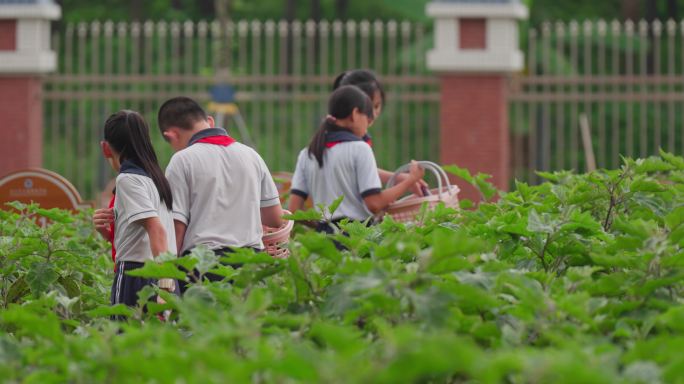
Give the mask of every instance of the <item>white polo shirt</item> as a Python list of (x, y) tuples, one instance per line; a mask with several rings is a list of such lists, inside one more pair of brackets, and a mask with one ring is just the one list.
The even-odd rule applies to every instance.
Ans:
[(365, 220), (373, 215), (363, 201), (364, 197), (381, 192), (382, 187), (372, 149), (369, 144), (358, 138), (343, 138), (347, 135), (335, 135), (343, 139), (338, 143), (324, 151), (324, 166), (321, 168), (314, 156), (309, 156), (308, 148), (303, 149), (299, 154), (295, 171), (292, 182), (292, 192), (304, 198), (311, 196), (314, 206), (321, 204), (328, 206), (334, 202), (339, 196), (343, 195), (344, 199), (333, 215), (332, 219), (348, 218), (361, 221)]
[(173, 218), (187, 225), (181, 254), (199, 245), (204, 245), (211, 249), (230, 247), (244, 247), (263, 248), (260, 208), (273, 206), (280, 203), (277, 188), (265, 163), (258, 153), (248, 146), (236, 142), (227, 146), (198, 142), (202, 139), (218, 136), (227, 136), (226, 131), (218, 127), (204, 130), (193, 136), (188, 147), (174, 154), (166, 170), (166, 175), (173, 191)]
[(116, 197), (114, 206), (115, 228), (114, 246), (117, 251), (116, 262), (124, 261), (143, 262), (153, 259), (149, 237), (141, 221), (141, 220), (158, 216), (167, 234), (167, 244), (169, 252), (176, 253), (176, 242), (172, 214), (161, 200), (157, 189), (152, 179), (147, 175), (143, 169), (128, 161), (124, 161), (121, 166), (121, 170), (116, 179)]

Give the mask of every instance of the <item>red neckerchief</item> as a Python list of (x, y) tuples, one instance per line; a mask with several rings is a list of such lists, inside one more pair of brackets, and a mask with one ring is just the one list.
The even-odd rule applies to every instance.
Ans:
[(356, 138), (356, 139), (349, 137), (351, 138), (346, 138), (347, 134), (346, 132), (342, 132), (336, 135), (334, 133), (333, 135), (343, 138), (340, 140), (329, 141), (325, 143), (326, 147), (327, 148), (331, 148), (337, 145), (338, 144), (345, 142), (354, 141), (363, 141), (372, 147), (372, 141), (370, 136), (369, 135), (365, 135), (360, 139)]
[[(112, 261), (114, 262), (115, 270), (116, 272), (116, 250), (114, 244), (114, 237), (115, 225), (113, 220), (110, 224), (110, 235), (111, 249), (111, 253)], [(108, 208), (112, 209), (114, 207), (115, 199), (115, 194), (113, 194), (109, 204)]]
[(219, 135), (221, 136), (211, 136), (198, 140), (197, 139), (197, 143), (204, 143), (218, 145), (226, 147), (236, 142), (236, 140), (229, 136)]

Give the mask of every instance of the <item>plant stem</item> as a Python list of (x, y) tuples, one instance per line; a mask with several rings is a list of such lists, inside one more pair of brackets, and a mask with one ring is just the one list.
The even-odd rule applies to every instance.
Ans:
[(538, 253), (538, 256), (540, 260), (545, 271), (548, 272), (548, 266), (544, 258), (546, 251), (551, 239), (551, 234), (549, 233), (546, 238), (543, 246), (540, 253)]

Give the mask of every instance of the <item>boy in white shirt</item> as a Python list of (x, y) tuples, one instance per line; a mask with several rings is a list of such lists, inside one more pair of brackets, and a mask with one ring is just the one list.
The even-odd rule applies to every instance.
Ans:
[[(280, 227), (282, 212), (278, 191), (265, 163), (258, 153), (251, 148), (232, 139), (224, 129), (214, 127), (214, 121), (192, 98), (178, 97), (166, 101), (159, 110), (158, 123), (163, 136), (176, 152), (173, 156), (166, 170), (166, 176), (170, 183), (173, 195), (173, 215), (178, 252), (182, 255), (189, 253), (196, 246), (205, 245), (217, 254), (231, 252), (236, 248), (251, 248), (262, 251), (262, 224), (271, 227)], [(220, 276), (208, 275), (209, 280), (221, 280)], [(186, 289), (181, 283), (181, 292)]]

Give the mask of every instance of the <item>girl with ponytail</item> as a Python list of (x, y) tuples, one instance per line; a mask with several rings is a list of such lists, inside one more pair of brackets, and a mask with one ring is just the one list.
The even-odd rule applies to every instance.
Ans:
[[(122, 110), (110, 116), (104, 124), (104, 139), (101, 143), (102, 153), (117, 174), (114, 206), (108, 220), (104, 219), (94, 220), (98, 231), (102, 232), (113, 222), (116, 229), (113, 244), (117, 251), (116, 258), (116, 272), (111, 294), (111, 303), (135, 306), (138, 300), (137, 294), (143, 287), (155, 283), (151, 279), (129, 276), (125, 272), (142, 267), (146, 261), (150, 261), (166, 251), (176, 255), (176, 245), (174, 227), (171, 210), (173, 201), (170, 186), (161, 169), (151, 142), (148, 125), (140, 114), (132, 111)], [(159, 287), (174, 292), (176, 288), (176, 281), (169, 279), (160, 279), (157, 283)]]
[[(354, 85), (364, 92), (370, 99), (372, 103), (373, 112), (375, 121), (380, 115), (386, 102), (386, 94), (384, 89), (378, 78), (372, 71), (365, 69), (354, 69), (345, 71), (338, 75), (335, 79), (333, 85), (333, 90), (346, 85)], [(411, 186), (410, 191), (419, 196), (423, 196), (424, 192), (427, 188), (427, 184), (424, 180), (420, 180), (419, 182)], [(382, 182), (385, 183), (392, 177), (393, 172), (378, 168), (377, 171)], [(397, 181), (401, 181), (409, 175), (401, 174), (397, 176)], [(367, 134), (363, 139), (371, 145), (371, 138)]]
[[(383, 190), (372, 148), (364, 139), (374, 116), (370, 98), (358, 86), (340, 86), (330, 97), (328, 107), (328, 114), (308, 146), (300, 152), (293, 178), (289, 208), (293, 212), (302, 208), (307, 197), (311, 195), (314, 205), (322, 204), (327, 207), (342, 195), (344, 199), (331, 217), (334, 223), (346, 218), (357, 221), (365, 221), (385, 208), (423, 178), (424, 170), (414, 162), (407, 177), (393, 187)], [(318, 225), (319, 231), (332, 233), (333, 229), (328, 222)]]

